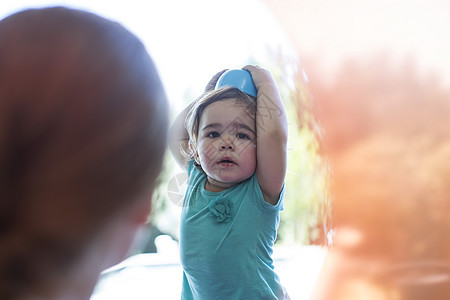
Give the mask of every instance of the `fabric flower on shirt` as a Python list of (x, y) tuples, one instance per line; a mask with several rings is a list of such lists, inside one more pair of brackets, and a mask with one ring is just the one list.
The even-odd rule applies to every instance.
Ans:
[(226, 223), (230, 221), (232, 217), (231, 214), (231, 205), (232, 203), (228, 199), (221, 196), (220, 196), (215, 199), (210, 201), (208, 207), (210, 211), (213, 215), (215, 217), (215, 221), (219, 223), (221, 222), (225, 222)]

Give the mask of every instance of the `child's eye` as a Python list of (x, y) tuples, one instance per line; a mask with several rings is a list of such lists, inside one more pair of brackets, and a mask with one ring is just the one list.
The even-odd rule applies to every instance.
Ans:
[(210, 138), (216, 138), (220, 136), (221, 135), (217, 132), (209, 132), (206, 136)]
[(237, 133), (236, 136), (238, 139), (246, 139), (250, 140), (251, 139), (250, 136), (244, 133)]

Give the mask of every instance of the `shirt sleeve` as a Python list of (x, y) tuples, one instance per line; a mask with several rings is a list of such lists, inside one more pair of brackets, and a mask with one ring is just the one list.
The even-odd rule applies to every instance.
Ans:
[(264, 212), (271, 212), (275, 213), (284, 210), (284, 200), (283, 202), (285, 195), (285, 185), (284, 183), (279, 197), (276, 205), (273, 205), (264, 201), (264, 198), (255, 173), (252, 177), (251, 180), (250, 185), (253, 187), (255, 196), (257, 204), (262, 210)]

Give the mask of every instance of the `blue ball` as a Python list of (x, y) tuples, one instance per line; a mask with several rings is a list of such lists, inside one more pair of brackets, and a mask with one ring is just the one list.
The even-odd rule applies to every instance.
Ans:
[(221, 75), (216, 84), (215, 89), (230, 86), (237, 88), (251, 96), (256, 97), (257, 95), (257, 90), (253, 82), (251, 75), (247, 70), (239, 69), (232, 69), (228, 70)]

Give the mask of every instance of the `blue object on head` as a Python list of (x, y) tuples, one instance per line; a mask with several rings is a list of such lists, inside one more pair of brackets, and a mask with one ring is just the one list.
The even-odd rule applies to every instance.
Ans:
[(219, 78), (216, 84), (215, 89), (230, 86), (237, 88), (243, 92), (251, 96), (256, 97), (257, 95), (257, 90), (253, 82), (251, 75), (247, 70), (239, 69), (231, 69), (223, 73)]

